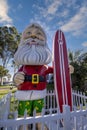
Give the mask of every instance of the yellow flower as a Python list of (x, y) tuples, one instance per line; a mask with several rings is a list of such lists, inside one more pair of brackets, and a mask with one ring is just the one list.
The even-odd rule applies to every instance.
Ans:
[(22, 104), (20, 103), (19, 102), (19, 107), (22, 108)]
[(30, 103), (28, 102), (26, 102), (25, 106), (28, 107)]
[(29, 108), (27, 111), (27, 113), (30, 113), (31, 112)]
[(41, 101), (40, 100), (37, 102), (41, 104)]
[(26, 101), (26, 105), (29, 105), (31, 103), (27, 102)]
[(39, 110), (39, 108), (37, 107), (34, 108), (37, 110)]
[(19, 106), (22, 106), (21, 102), (20, 104), (19, 102)]

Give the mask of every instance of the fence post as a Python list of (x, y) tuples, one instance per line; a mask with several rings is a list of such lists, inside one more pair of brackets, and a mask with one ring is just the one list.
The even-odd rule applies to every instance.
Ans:
[(70, 117), (70, 107), (67, 105), (63, 105), (63, 109), (64, 119), (63, 117), (64, 121), (64, 130), (71, 130), (71, 126)]
[(11, 97), (11, 93), (8, 93), (7, 97), (6, 101), (7, 99), (6, 103), (6, 107), (8, 111), (8, 115), (10, 112), (10, 103)]

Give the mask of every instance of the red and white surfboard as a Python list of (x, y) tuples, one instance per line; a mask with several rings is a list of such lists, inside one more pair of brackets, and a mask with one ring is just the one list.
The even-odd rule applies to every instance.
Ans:
[(67, 50), (65, 38), (64, 33), (60, 30), (58, 30), (55, 34), (53, 45), (53, 53), (54, 57), (53, 55), (54, 61), (53, 59), (54, 73), (54, 79), (55, 89), (56, 93), (57, 103), (60, 109), (60, 112), (64, 111), (62, 110), (62, 106), (66, 104), (67, 105), (69, 105), (71, 110), (72, 110), (72, 97), (71, 84), (70, 77), (69, 68), (68, 59)]

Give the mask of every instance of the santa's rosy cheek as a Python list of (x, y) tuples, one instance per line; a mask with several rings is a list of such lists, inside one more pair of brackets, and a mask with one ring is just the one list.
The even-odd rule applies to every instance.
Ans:
[(25, 39), (29, 37), (27, 34), (23, 34), (22, 38), (23, 36), (23, 39)]

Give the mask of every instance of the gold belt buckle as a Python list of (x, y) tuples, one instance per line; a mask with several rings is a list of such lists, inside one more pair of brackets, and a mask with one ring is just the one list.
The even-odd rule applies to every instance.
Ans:
[(32, 74), (32, 84), (38, 84), (39, 82), (39, 75), (37, 74)]

